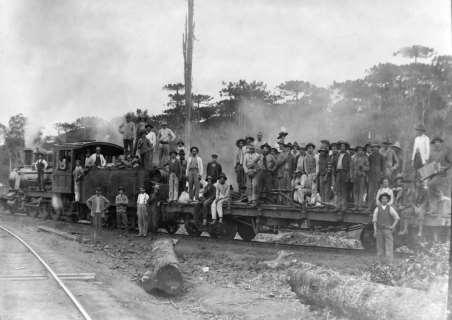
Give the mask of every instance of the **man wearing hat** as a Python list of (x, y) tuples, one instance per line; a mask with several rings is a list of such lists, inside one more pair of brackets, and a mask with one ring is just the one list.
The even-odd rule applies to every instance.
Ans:
[(161, 126), (162, 126), (158, 132), (158, 136), (157, 137), (159, 144), (159, 166), (163, 166), (163, 164), (167, 162), (169, 154), (170, 147), (170, 143), (176, 139), (176, 135), (175, 134), (167, 125), (168, 125), (166, 120), (163, 120), (161, 124)]
[[(280, 192), (284, 192), (291, 189), (291, 183), (295, 169), (294, 166), (294, 158), (289, 149), (287, 144), (280, 144), (281, 152), (278, 157), (277, 162), (277, 174), (278, 188)], [(278, 200), (281, 202), (285, 199), (281, 195)]]
[(223, 203), (229, 200), (230, 189), (230, 185), (226, 182), (227, 178), (225, 174), (221, 173), (218, 181), (215, 185), (216, 191), (216, 195), (214, 200), (211, 205), (212, 223), (216, 223), (217, 219), (217, 214), (219, 219), (219, 223), (223, 223)]
[(349, 144), (341, 139), (338, 143), (339, 149), (339, 154), (334, 169), (335, 174), (334, 185), (336, 191), (337, 201), (337, 206), (341, 211), (346, 210), (347, 206), (347, 199), (348, 195), (347, 190), (347, 183), (350, 178), (350, 171), (351, 163), (350, 156), (347, 150), (349, 148)]
[(92, 222), (94, 229), (93, 237), (93, 241), (97, 241), (98, 234), (101, 230), (102, 226), (102, 219), (104, 215), (104, 211), (110, 206), (110, 202), (107, 198), (102, 195), (101, 188), (97, 187), (94, 195), (87, 199), (86, 204), (89, 209), (90, 209), (91, 213)]
[(395, 186), (393, 189), (394, 198), (394, 203), (393, 205), (396, 210), (400, 214), (402, 225), (399, 235), (404, 235), (408, 233), (408, 227), (410, 220), (414, 215), (414, 211), (416, 199), (412, 181), (404, 178), (401, 173), (397, 174), (394, 180)]
[(149, 141), (152, 149), (150, 153), (150, 159), (151, 167), (152, 167), (154, 151), (156, 148), (157, 140), (155, 132), (153, 130), (153, 126), (150, 124), (146, 124), (145, 129), (146, 133), (146, 137)]
[(390, 147), (393, 149), (396, 156), (398, 160), (398, 167), (394, 170), (393, 174), (393, 178), (399, 174), (400, 173), (402, 173), (403, 167), (403, 158), (402, 149), (400, 144), (401, 143), (397, 141)]
[(246, 148), (251, 145), (255, 146), (255, 138), (253, 136), (249, 135), (245, 138), (246, 143), (245, 145), (245, 149)]
[(116, 227), (119, 229), (126, 229), (128, 225), (127, 210), (127, 206), (129, 201), (127, 196), (124, 192), (124, 189), (121, 185), (118, 189), (118, 193), (115, 199), (116, 211)]
[(175, 150), (171, 150), (173, 151), (170, 151), (170, 158), (168, 163), (169, 165), (169, 187), (168, 202), (175, 202), (178, 200), (179, 192), (179, 181), (181, 170), (181, 165), (179, 159), (176, 158), (177, 154)]
[(379, 197), (380, 205), (375, 208), (373, 215), (374, 237), (375, 235), (377, 246), (377, 256), (380, 262), (385, 262), (392, 263), (393, 259), (393, 233), (400, 219), (398, 214), (392, 206), (388, 204), (390, 200), (391, 196), (386, 193), (382, 193)]
[(260, 180), (258, 183), (259, 187), (259, 192), (268, 198), (271, 198), (270, 191), (274, 186), (275, 178), (274, 176), (276, 168), (276, 158), (270, 153), (271, 147), (267, 142), (261, 146), (262, 152), (262, 171), (259, 176)]
[(331, 177), (329, 173), (328, 167), (329, 157), (328, 152), (329, 152), (328, 148), (324, 145), (319, 148), (318, 163), (318, 172), (319, 170), (318, 179), (320, 196), (321, 202), (327, 202), (330, 200), (328, 194), (329, 196), (329, 191), (331, 187)]
[(140, 163), (143, 168), (147, 170), (151, 170), (153, 166), (152, 163), (152, 155), (153, 149), (151, 143), (147, 138), (146, 135), (146, 131), (140, 131), (140, 136), (137, 142), (137, 154), (139, 155), (140, 159)]
[(237, 149), (235, 159), (235, 167), (234, 167), (236, 175), (236, 179), (239, 192), (244, 195), (246, 188), (246, 179), (243, 165), (244, 163), (245, 152), (244, 147), (246, 143), (245, 139), (241, 139), (236, 140), (236, 145)]
[(37, 183), (40, 191), (44, 190), (44, 174), (46, 169), (48, 165), (47, 161), (43, 158), (43, 154), (42, 153), (38, 153), (38, 159), (35, 163), (35, 165), (37, 172)]
[(185, 151), (186, 153), (184, 141), (180, 139), (177, 143), (176, 146), (176, 152), (179, 154), (181, 150), (183, 150), (185, 154)]
[(311, 143), (306, 144), (306, 150), (307, 148), (306, 154), (304, 158), (304, 171), (306, 175), (306, 183), (311, 186), (311, 204), (315, 204), (317, 192), (317, 176), (319, 172), (318, 163), (318, 155), (314, 154), (315, 144)]
[(384, 173), (384, 160), (383, 156), (379, 152), (380, 145), (374, 141), (371, 145), (371, 153), (368, 158), (369, 160), (369, 168), (367, 180), (368, 182), (367, 196), (366, 196), (368, 203), (369, 209), (373, 210), (375, 208), (376, 198), (380, 183)]
[(212, 203), (215, 199), (216, 195), (216, 189), (211, 176), (207, 176), (206, 179), (207, 184), (204, 188), (204, 191), (200, 200), (201, 202), (202, 217), (203, 219), (202, 223), (203, 225), (207, 225), (207, 218), (208, 216), (211, 212), (211, 207)]
[(256, 152), (254, 145), (249, 145), (248, 150), (244, 157), (244, 170), (246, 177), (246, 189), (248, 201), (251, 205), (255, 205), (257, 203), (259, 195), (258, 182), (258, 176), (260, 173), (262, 166), (262, 160), (261, 155)]
[(190, 155), (187, 160), (187, 164), (186, 175), (188, 179), (189, 187), (189, 197), (192, 202), (194, 200), (199, 201), (200, 179), (203, 174), (203, 163), (201, 157), (198, 156), (199, 150), (196, 146), (192, 146), (190, 150)]
[(426, 134), (426, 130), (424, 125), (420, 124), (415, 127), (416, 135), (414, 142), (412, 155), (411, 159), (413, 167), (416, 171), (422, 167), (428, 162), (430, 155), (430, 138)]
[(147, 207), (148, 209), (148, 203), (150, 199), (149, 195), (146, 192), (145, 188), (143, 187), (144, 186), (140, 187), (139, 192), (137, 199), (137, 216), (138, 226), (139, 232), (137, 236), (139, 236), (146, 237), (148, 232), (149, 220), (148, 212)]
[(352, 160), (352, 169), (353, 191), (353, 197), (356, 207), (360, 207), (364, 206), (365, 201), (364, 197), (367, 190), (366, 185), (367, 175), (370, 166), (368, 158), (364, 150), (364, 146), (357, 146), (356, 148), (357, 152)]
[(287, 137), (288, 133), (285, 127), (281, 127), (280, 131), (277, 137), (277, 143), (280, 144), (285, 144), (285, 138)]
[(213, 183), (216, 183), (220, 174), (222, 173), (222, 168), (221, 164), (217, 162), (218, 156), (217, 154), (213, 154), (211, 155), (212, 159), (207, 165), (206, 170), (206, 175), (212, 177)]
[(119, 131), (122, 135), (123, 136), (123, 140), (124, 150), (125, 154), (132, 154), (133, 150), (134, 139), (136, 138), (136, 128), (135, 124), (132, 120), (132, 116), (129, 112), (125, 117), (126, 121), (119, 126)]
[(178, 155), (178, 160), (180, 161), (181, 169), (179, 176), (179, 194), (183, 193), (181, 192), (186, 189), (187, 179), (186, 173), (187, 165), (187, 161), (185, 158), (185, 151), (183, 150), (179, 150)]
[(450, 193), (450, 183), (448, 177), (448, 171), (452, 165), (452, 151), (448, 148), (444, 146), (444, 140), (440, 137), (436, 137), (431, 140), (431, 145), (429, 162), (434, 165), (436, 174), (428, 180), (428, 195), (429, 211), (433, 213), (439, 213), (441, 210), (440, 205), (444, 197), (449, 197)]
[(392, 179), (393, 173), (399, 166), (398, 158), (394, 150), (391, 148), (392, 142), (388, 139), (383, 142), (383, 146), (380, 150), (380, 154), (381, 153), (384, 159), (384, 175), (390, 179)]

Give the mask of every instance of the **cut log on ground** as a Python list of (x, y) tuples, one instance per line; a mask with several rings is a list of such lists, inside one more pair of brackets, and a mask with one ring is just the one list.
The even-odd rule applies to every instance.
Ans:
[(292, 289), (303, 303), (330, 308), (353, 319), (368, 320), (434, 320), (445, 319), (445, 301), (433, 301), (426, 292), (409, 288), (393, 287), (375, 283), (354, 277), (341, 275), (330, 270), (306, 264), (300, 269), (291, 273), (289, 281)]
[(173, 296), (181, 293), (183, 286), (183, 279), (179, 267), (179, 263), (174, 250), (174, 244), (172, 239), (158, 239), (152, 243), (152, 257), (148, 264), (150, 265), (150, 269), (143, 274), (142, 281), (142, 285), (145, 291), (149, 293), (162, 293)]

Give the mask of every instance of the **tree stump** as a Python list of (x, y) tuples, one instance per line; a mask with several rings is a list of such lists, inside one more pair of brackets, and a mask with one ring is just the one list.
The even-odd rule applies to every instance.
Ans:
[(327, 306), (353, 319), (368, 320), (431, 320), (444, 319), (445, 301), (432, 300), (426, 292), (409, 288), (393, 287), (371, 282), (351, 276), (340, 275), (332, 271), (306, 264), (305, 268), (292, 272), (289, 282), (292, 289), (303, 303), (320, 306)]
[(183, 286), (183, 279), (179, 267), (179, 263), (174, 250), (173, 239), (159, 239), (153, 242), (151, 251), (152, 257), (150, 263), (150, 269), (145, 272), (141, 280), (144, 290), (149, 293), (163, 293), (167, 295), (173, 296), (181, 293)]

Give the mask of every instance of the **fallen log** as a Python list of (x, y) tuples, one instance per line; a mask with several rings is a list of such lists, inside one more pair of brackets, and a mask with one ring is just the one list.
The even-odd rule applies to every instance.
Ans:
[(183, 286), (183, 279), (179, 267), (179, 263), (174, 250), (174, 244), (172, 239), (158, 239), (152, 243), (151, 258), (149, 262), (149, 270), (145, 272), (141, 280), (143, 289), (149, 293), (162, 293), (173, 296), (181, 293)]
[(301, 268), (291, 273), (289, 281), (292, 289), (303, 303), (324, 307), (326, 306), (344, 315), (354, 319), (365, 320), (433, 320), (445, 319), (445, 301), (433, 301), (426, 292), (409, 288), (393, 287), (364, 280), (356, 277), (340, 275), (330, 270), (306, 264)]

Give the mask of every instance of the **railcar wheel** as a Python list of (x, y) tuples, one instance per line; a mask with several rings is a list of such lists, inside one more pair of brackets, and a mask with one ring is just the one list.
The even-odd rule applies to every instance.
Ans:
[(194, 220), (190, 219), (185, 221), (184, 225), (187, 232), (190, 236), (199, 237), (203, 231), (199, 230), (198, 226)]
[(47, 205), (43, 205), (39, 207), (39, 217), (43, 219), (47, 219), (51, 217), (51, 208)]
[(39, 216), (39, 208), (37, 207), (29, 207), (27, 211), (28, 216), (35, 218)]
[(237, 232), (237, 223), (233, 221), (229, 220), (226, 220), (222, 223), (217, 223), (213, 225), (210, 226), (209, 233), (212, 236), (210, 237), (227, 240), (232, 240), (234, 239)]
[(49, 210), (49, 215), (52, 220), (56, 221), (60, 220), (60, 219), (62, 215), (62, 209), (56, 209), (56, 210), (50, 207), (47, 207), (48, 212)]
[(246, 224), (240, 223), (238, 223), (237, 230), (241, 238), (245, 241), (251, 241), (256, 235), (252, 226)]
[(360, 239), (361, 243), (365, 250), (374, 251), (376, 250), (376, 241), (373, 234), (373, 225), (371, 224), (367, 224), (362, 230), (360, 235)]
[(165, 228), (169, 234), (172, 234), (176, 233), (179, 228), (179, 226), (177, 222), (175, 221), (168, 221), (165, 226)]

